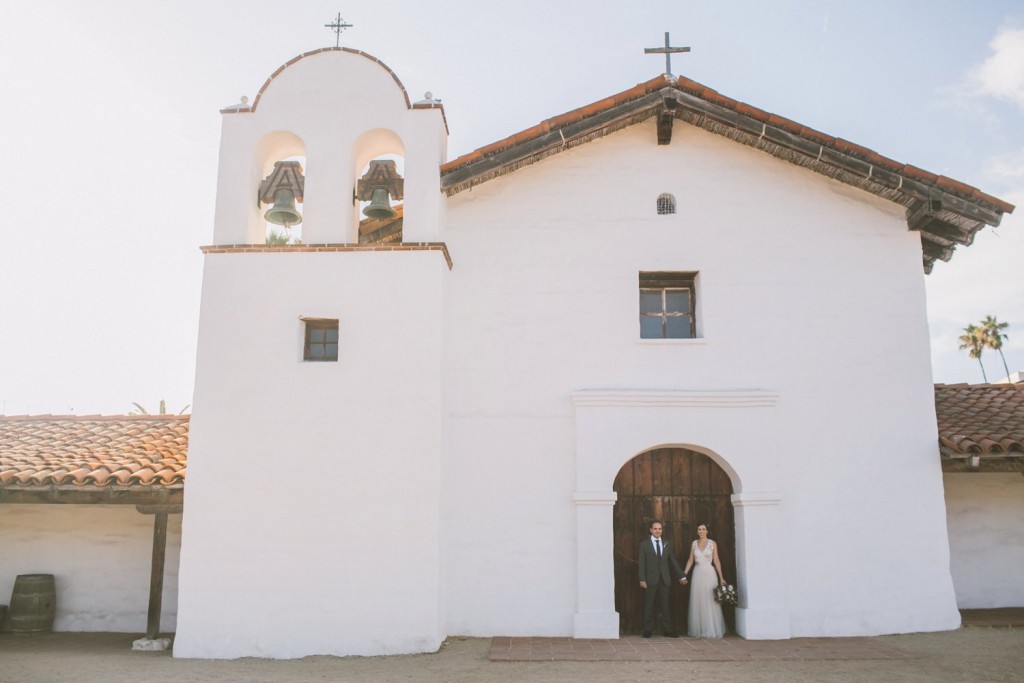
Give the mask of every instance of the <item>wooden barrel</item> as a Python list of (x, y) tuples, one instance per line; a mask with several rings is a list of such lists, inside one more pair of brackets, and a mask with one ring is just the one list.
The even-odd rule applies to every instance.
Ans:
[(27, 635), (51, 632), (55, 616), (56, 602), (54, 576), (50, 574), (27, 574), (17, 576), (15, 582), (8, 613), (11, 632), (16, 635)]

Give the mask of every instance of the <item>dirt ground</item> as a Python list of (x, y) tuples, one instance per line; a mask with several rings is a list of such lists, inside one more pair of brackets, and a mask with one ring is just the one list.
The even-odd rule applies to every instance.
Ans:
[(911, 655), (905, 659), (846, 661), (827, 660), (722, 662), (493, 662), (488, 659), (490, 639), (450, 638), (436, 654), (381, 657), (312, 657), (286, 661), (245, 658), (231, 661), (174, 659), (167, 653), (131, 652), (131, 637), (123, 634), (54, 634), (28, 637), (0, 636), (0, 679), (3, 683), (98, 682), (108, 683), (223, 682), (404, 681), (498, 682), (523, 681), (549, 682), (582, 681), (597, 683), (625, 681), (712, 681), (724, 683), (744, 681), (778, 682), (881, 681), (885, 683), (955, 681), (1024, 681), (1024, 628), (974, 628), (942, 633), (887, 636), (880, 640)]

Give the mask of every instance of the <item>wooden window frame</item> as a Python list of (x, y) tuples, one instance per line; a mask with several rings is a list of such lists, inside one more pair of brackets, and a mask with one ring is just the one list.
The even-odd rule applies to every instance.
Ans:
[[(639, 311), (639, 320), (657, 318), (661, 320), (661, 335), (656, 337), (644, 336), (642, 323), (640, 333), (642, 339), (698, 339), (696, 323), (697, 303), (697, 272), (680, 272), (658, 271), (656, 272), (639, 272), (639, 293), (641, 298), (644, 293), (659, 292), (661, 300), (660, 311), (652, 312)], [(667, 293), (675, 291), (688, 291), (689, 310), (669, 310)], [(689, 336), (669, 336), (668, 331), (669, 318), (689, 317)]]
[[(314, 362), (334, 362), (338, 361), (339, 331), (339, 319), (313, 318), (303, 318), (304, 326), (304, 338), (303, 361)], [(322, 330), (328, 333), (333, 330), (335, 338), (333, 345), (333, 357), (329, 351), (331, 342), (327, 334), (322, 341), (313, 341), (313, 332)], [(323, 347), (323, 356), (316, 356), (311, 354), (318, 347)]]

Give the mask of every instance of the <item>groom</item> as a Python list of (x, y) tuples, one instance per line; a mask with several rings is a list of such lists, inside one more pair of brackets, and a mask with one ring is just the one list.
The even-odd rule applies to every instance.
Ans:
[(651, 637), (654, 624), (655, 601), (659, 604), (664, 636), (669, 637), (678, 637), (673, 627), (669, 606), (669, 591), (672, 581), (672, 574), (678, 575), (680, 584), (685, 584), (686, 578), (676, 558), (662, 538), (663, 526), (662, 521), (654, 520), (650, 526), (650, 538), (641, 542), (638, 550), (640, 587), (645, 590), (644, 628), (643, 638)]

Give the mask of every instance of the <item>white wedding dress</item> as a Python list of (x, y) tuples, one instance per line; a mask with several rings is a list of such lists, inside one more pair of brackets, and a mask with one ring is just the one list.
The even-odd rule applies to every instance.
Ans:
[(690, 584), (690, 594), (688, 618), (688, 636), (715, 639), (724, 637), (726, 627), (721, 605), (714, 601), (714, 590), (719, 584), (717, 573), (712, 563), (714, 542), (709, 539), (703, 551), (699, 551), (696, 540), (692, 545), (695, 564)]

